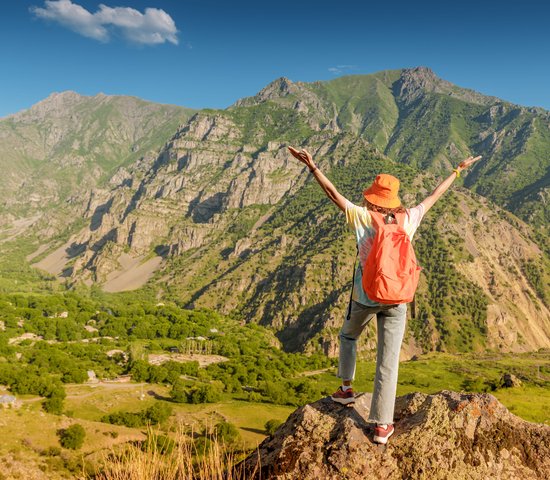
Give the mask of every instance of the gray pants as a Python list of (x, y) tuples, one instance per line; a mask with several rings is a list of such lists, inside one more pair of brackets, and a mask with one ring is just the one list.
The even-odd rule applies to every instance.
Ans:
[(375, 315), (377, 319), (377, 348), (376, 371), (369, 421), (379, 424), (392, 424), (393, 420), (398, 376), (399, 356), (406, 323), (407, 304), (391, 305), (383, 305), (375, 307), (368, 307), (351, 300), (348, 310), (347, 318), (340, 332), (340, 348), (338, 376), (344, 380), (353, 380), (355, 375), (356, 361), (356, 344), (359, 336)]

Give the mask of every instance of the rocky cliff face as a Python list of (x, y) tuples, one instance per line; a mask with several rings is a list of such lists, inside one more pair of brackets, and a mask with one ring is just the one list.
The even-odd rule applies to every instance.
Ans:
[[(85, 214), (94, 224), (93, 228), (86, 228), (75, 237), (74, 242), (87, 250), (76, 262), (73, 271), (74, 276), (81, 278), (91, 271), (94, 281), (103, 281), (114, 270), (118, 269), (117, 258), (128, 247), (133, 255), (138, 256), (147, 253), (157, 247), (165, 253), (181, 255), (190, 250), (204, 246), (232, 222), (231, 214), (251, 206), (276, 204), (299, 181), (299, 174), (304, 169), (288, 158), (285, 147), (278, 142), (269, 142), (265, 147), (242, 144), (242, 131), (234, 120), (224, 114), (212, 115), (198, 114), (173, 137), (157, 160), (145, 173), (139, 183), (122, 182), (111, 192), (97, 192)], [(106, 244), (110, 250), (103, 249)]]
[[(505, 206), (524, 190), (537, 207), (529, 214), (542, 219), (544, 202), (535, 200), (546, 182), (537, 163), (547, 134), (546, 113), (519, 107), (456, 87), (421, 68), (307, 84), (279, 78), (259, 93), (223, 111), (202, 111), (170, 130), (175, 111), (126, 98), (98, 97), (84, 99), (72, 93), (54, 96), (27, 112), (0, 122), (0, 134), (12, 138), (10, 130), (47, 131), (43, 157), (50, 160), (31, 172), (21, 198), (32, 188), (36, 195), (37, 229), (42, 242), (38, 266), (69, 281), (102, 284), (109, 292), (135, 288), (147, 283), (160, 295), (168, 290), (186, 305), (211, 308), (275, 327), (286, 348), (336, 352), (337, 333), (347, 305), (354, 257), (353, 239), (343, 224), (343, 218), (306, 174), (305, 168), (286, 153), (288, 143), (307, 147), (340, 190), (353, 201), (361, 203), (360, 192), (382, 170), (402, 178), (404, 203), (413, 206), (434, 187), (440, 174), (474, 147), (490, 156), (485, 166), (466, 175), (466, 186), (492, 195), (499, 183), (506, 194)], [(464, 190), (443, 199), (446, 209), (430, 212), (418, 234), (418, 253), (425, 270), (419, 293), (419, 316), (410, 322), (408, 355), (420, 350), (480, 350), (489, 347), (505, 350), (527, 350), (550, 346), (550, 321), (548, 285), (548, 257), (535, 221), (526, 224), (480, 196)], [(16, 204), (26, 204), (15, 194), (5, 206), (11, 222), (28, 225), (17, 216)], [(48, 243), (68, 224), (73, 234)], [(64, 192), (60, 187), (72, 171), (78, 172)], [(374, 345), (371, 331), (360, 348), (369, 349)], [(164, 144), (158, 154), (147, 147)], [(521, 178), (521, 187), (508, 181)], [(51, 193), (57, 200), (45, 201)], [(98, 159), (109, 158), (106, 166)]]
[(25, 111), (0, 119), (0, 167), (3, 173), (3, 180), (0, 186), (1, 201), (0, 206), (0, 216), (3, 226), (9, 226), (12, 222), (9, 215), (33, 220), (30, 224), (41, 230), (40, 234), (47, 237), (67, 227), (67, 218), (82, 217), (90, 190), (103, 186), (118, 168), (141, 160), (152, 152), (156, 156), (159, 149), (176, 129), (190, 117), (192, 110), (180, 107), (150, 103), (133, 97), (98, 95), (90, 98), (71, 91), (54, 94)]
[[(199, 112), (177, 130), (157, 157), (148, 156), (117, 170), (105, 188), (92, 191), (83, 215), (89, 224), (51, 255), (56, 260), (61, 253), (65, 263), (43, 261), (38, 266), (76, 282), (99, 283), (111, 291), (135, 288), (156, 276), (151, 285), (177, 293), (179, 299), (191, 307), (207, 307), (274, 327), (287, 349), (321, 350), (333, 356), (337, 350), (337, 333), (347, 306), (354, 256), (353, 237), (344, 230), (343, 219), (304, 172), (306, 168), (288, 156), (285, 145), (293, 141), (310, 149), (322, 168), (348, 198), (360, 203), (359, 192), (382, 169), (403, 178), (405, 203), (413, 205), (426, 195), (436, 180), (388, 159), (358, 133), (331, 127), (331, 120), (345, 128), (341, 118), (327, 116), (327, 99), (314, 87), (280, 78), (254, 97), (245, 99), (227, 111)], [(489, 347), (505, 350), (527, 350), (550, 346), (550, 312), (524, 265), (531, 261), (535, 272), (544, 271), (544, 254), (537, 245), (531, 227), (506, 216), (482, 198), (463, 191), (450, 199), (450, 208), (430, 215), (434, 220), (418, 233), (421, 239), (430, 233), (431, 242), (419, 246), (419, 256), (427, 267), (419, 293), (420, 316), (412, 321), (406, 356), (425, 350), (480, 350)], [(366, 90), (401, 79), (409, 90), (451, 88), (428, 71), (414, 71), (378, 77)], [(361, 348), (368, 350), (375, 346), (371, 331)], [(443, 260), (427, 266), (435, 251)]]
[(445, 391), (432, 395), (414, 393), (396, 399), (395, 432), (385, 447), (373, 443), (373, 426), (367, 422), (370, 405), (370, 394), (360, 396), (354, 407), (345, 407), (325, 399), (300, 408), (242, 464), (251, 478), (278, 479), (377, 479), (425, 478), (434, 479), (544, 479), (550, 469), (550, 426), (528, 423), (512, 414), (490, 394), (467, 394)]

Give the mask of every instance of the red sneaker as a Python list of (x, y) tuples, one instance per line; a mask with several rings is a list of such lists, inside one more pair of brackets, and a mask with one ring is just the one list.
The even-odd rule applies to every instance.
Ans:
[(338, 403), (345, 405), (355, 402), (355, 397), (352, 388), (350, 388), (345, 391), (340, 386), (338, 389), (331, 397), (332, 400)]
[(377, 425), (374, 430), (374, 442), (381, 444), (386, 444), (389, 438), (394, 432), (394, 425), (389, 425), (383, 426)]

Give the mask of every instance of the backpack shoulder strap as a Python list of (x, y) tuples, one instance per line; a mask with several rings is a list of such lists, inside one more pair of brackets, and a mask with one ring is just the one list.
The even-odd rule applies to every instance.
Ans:
[(383, 214), (376, 212), (370, 211), (369, 209), (369, 214), (371, 215), (373, 226), (374, 226), (376, 231), (378, 231), (381, 226), (385, 225), (384, 216)]
[(395, 217), (398, 225), (403, 228), (404, 228), (406, 216), (407, 215), (404, 211), (403, 213), (398, 213), (394, 214)]

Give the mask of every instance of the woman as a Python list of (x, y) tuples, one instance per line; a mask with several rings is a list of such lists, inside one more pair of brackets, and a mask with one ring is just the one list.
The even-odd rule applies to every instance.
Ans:
[(364, 200), (363, 206), (354, 205), (339, 193), (332, 183), (324, 176), (314, 162), (310, 153), (305, 150), (298, 151), (292, 147), (288, 147), (291, 154), (306, 165), (330, 200), (334, 203), (345, 213), (347, 223), (355, 232), (359, 254), (359, 261), (355, 272), (352, 293), (346, 319), (340, 333), (340, 347), (338, 375), (342, 380), (342, 384), (332, 396), (332, 400), (341, 404), (352, 404), (355, 400), (351, 384), (355, 374), (357, 339), (375, 315), (377, 320), (377, 348), (376, 371), (369, 421), (375, 423), (374, 442), (385, 444), (394, 431), (393, 420), (396, 392), (400, 349), (405, 329), (407, 304), (388, 305), (375, 302), (369, 299), (362, 286), (362, 270), (376, 232), (370, 211), (378, 212), (384, 215), (404, 213), (404, 229), (411, 240), (424, 215), (446, 191), (462, 171), (482, 157), (469, 157), (460, 163), (450, 176), (445, 180), (422, 202), (414, 208), (408, 209), (403, 208), (398, 195), (399, 180), (391, 175), (383, 174), (377, 176), (372, 185), (363, 192)]

